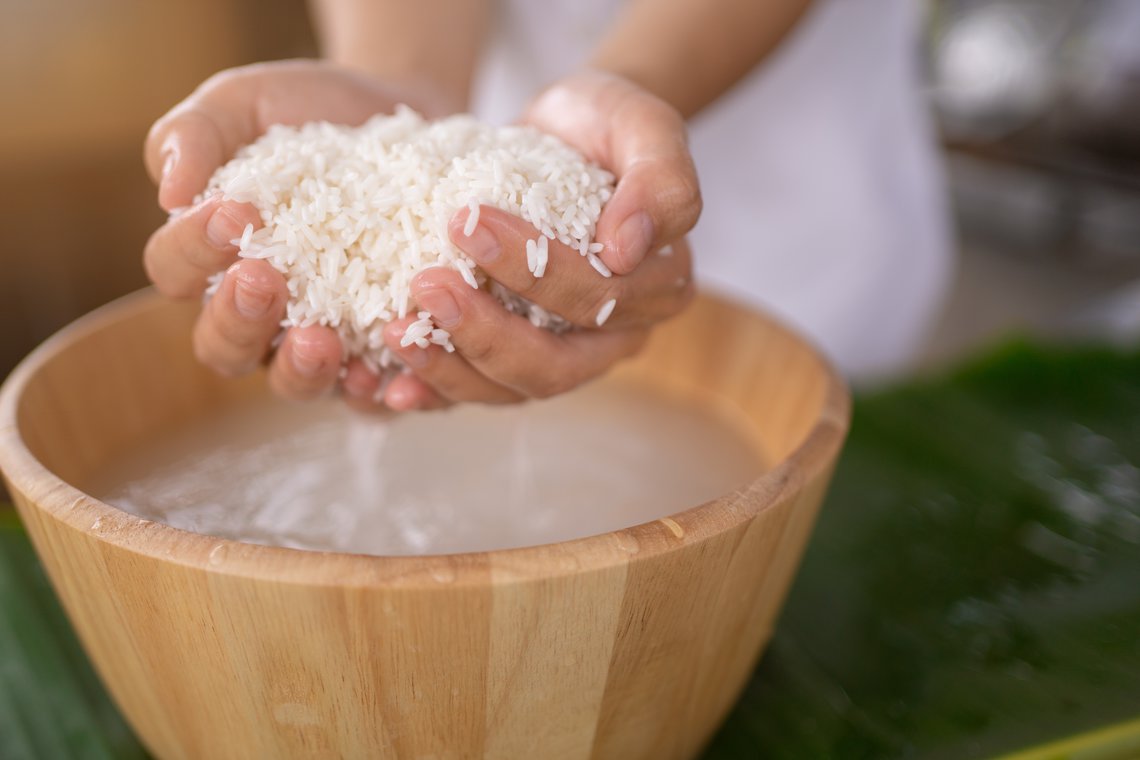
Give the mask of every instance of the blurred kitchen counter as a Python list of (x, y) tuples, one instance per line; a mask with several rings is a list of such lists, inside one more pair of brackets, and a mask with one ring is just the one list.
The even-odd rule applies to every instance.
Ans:
[(0, 25), (0, 99), (6, 105), (0, 125), (0, 229), (5, 230), (0, 259), (5, 274), (0, 279), (0, 377), (47, 335), (90, 309), (145, 284), (140, 255), (148, 235), (164, 220), (141, 159), (144, 136), (152, 122), (213, 72), (244, 62), (311, 54), (315, 51), (302, 0), (7, 0)]

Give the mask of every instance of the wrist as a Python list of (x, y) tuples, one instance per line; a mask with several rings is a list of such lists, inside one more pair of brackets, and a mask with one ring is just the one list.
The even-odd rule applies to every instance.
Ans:
[(408, 73), (398, 73), (384, 72), (357, 60), (337, 56), (324, 59), (329, 63), (347, 73), (365, 80), (372, 86), (385, 91), (394, 101), (406, 104), (427, 118), (437, 119), (467, 110), (465, 99), (429, 77)]

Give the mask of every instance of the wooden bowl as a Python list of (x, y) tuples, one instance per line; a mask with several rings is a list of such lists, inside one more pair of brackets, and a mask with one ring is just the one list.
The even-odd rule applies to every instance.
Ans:
[(850, 405), (843, 382), (801, 339), (764, 316), (708, 297), (658, 331), (642, 356), (617, 370), (629, 380), (737, 410), (775, 464), (749, 484), (710, 502), (637, 527), (557, 544), (483, 553), (395, 558), (291, 550), (222, 540), (142, 520), (98, 501), (76, 486), (128, 449), (228, 403), (265, 392), (263, 378), (223, 381), (196, 365), (188, 344), (196, 306), (173, 304), (145, 291), (109, 305), (64, 329), (27, 358), (0, 390), (0, 466), (30, 535), (83, 645), (118, 705), (151, 751), (160, 758), (588, 758), (687, 758), (698, 753), (732, 705), (758, 659), (797, 566), (846, 431)]

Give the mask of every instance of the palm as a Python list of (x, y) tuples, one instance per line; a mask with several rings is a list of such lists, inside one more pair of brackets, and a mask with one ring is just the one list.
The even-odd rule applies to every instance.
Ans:
[[(431, 114), (438, 111), (437, 99), (429, 93), (383, 86), (360, 75), (321, 62), (291, 61), (240, 68), (214, 76), (155, 124), (147, 138), (146, 155), (148, 169), (160, 185), (159, 203), (168, 210), (188, 204), (204, 187), (210, 175), (242, 146), (255, 140), (274, 124), (298, 125), (318, 119), (356, 126), (378, 112), (390, 112), (400, 101)], [(178, 153), (174, 172), (164, 176), (165, 162), (172, 152)]]

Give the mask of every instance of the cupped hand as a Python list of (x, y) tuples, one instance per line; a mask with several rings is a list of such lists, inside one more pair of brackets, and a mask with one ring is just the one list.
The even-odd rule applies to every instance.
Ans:
[[(316, 119), (355, 125), (404, 101), (429, 115), (442, 115), (446, 108), (422, 91), (410, 92), (381, 86), (362, 76), (325, 63), (310, 61), (286, 61), (236, 68), (215, 75), (153, 125), (145, 143), (145, 162), (149, 173), (158, 186), (158, 201), (172, 217), (150, 237), (143, 258), (148, 276), (160, 292), (174, 298), (200, 297), (211, 275), (226, 270), (218, 290), (207, 303), (194, 328), (193, 343), (198, 360), (225, 375), (237, 375), (253, 370), (270, 354), (270, 344), (279, 333), (288, 296), (284, 278), (264, 260), (239, 260), (234, 242), (248, 225), (262, 226), (257, 209), (212, 195), (191, 206), (216, 169), (232, 157), (238, 148), (257, 139), (273, 124), (299, 125)], [(341, 341), (330, 327), (289, 328), (269, 363), (269, 381), (275, 392), (287, 398), (306, 399), (322, 394), (336, 382), (342, 359)]]
[(546, 275), (536, 279), (526, 267), (525, 244), (540, 233), (527, 222), (490, 207), (481, 207), (477, 228), (469, 237), (463, 232), (469, 211), (462, 208), (450, 222), (449, 237), (494, 280), (582, 329), (555, 334), (534, 327), (527, 319), (510, 313), (486, 292), (474, 290), (451, 270), (433, 269), (421, 273), (412, 283), (413, 298), (450, 334), (456, 351), (449, 354), (439, 347), (401, 347), (400, 340), (411, 318), (391, 323), (384, 332), (386, 345), (412, 370), (392, 380), (380, 394), (379, 381), (358, 362), (350, 366), (344, 385), (355, 405), (365, 407), (378, 394), (388, 407), (399, 410), (435, 408), (456, 401), (507, 402), (559, 394), (598, 376), (643, 345), (651, 326), (678, 313), (692, 299), (691, 254), (684, 236), (695, 225), (701, 210), (699, 186), (687, 144), (684, 120), (673, 107), (624, 79), (600, 72), (582, 72), (561, 81), (538, 96), (521, 120), (562, 139), (617, 176), (617, 188), (599, 218), (595, 239), (605, 246), (599, 257), (613, 276), (605, 277), (575, 250), (551, 240)]

